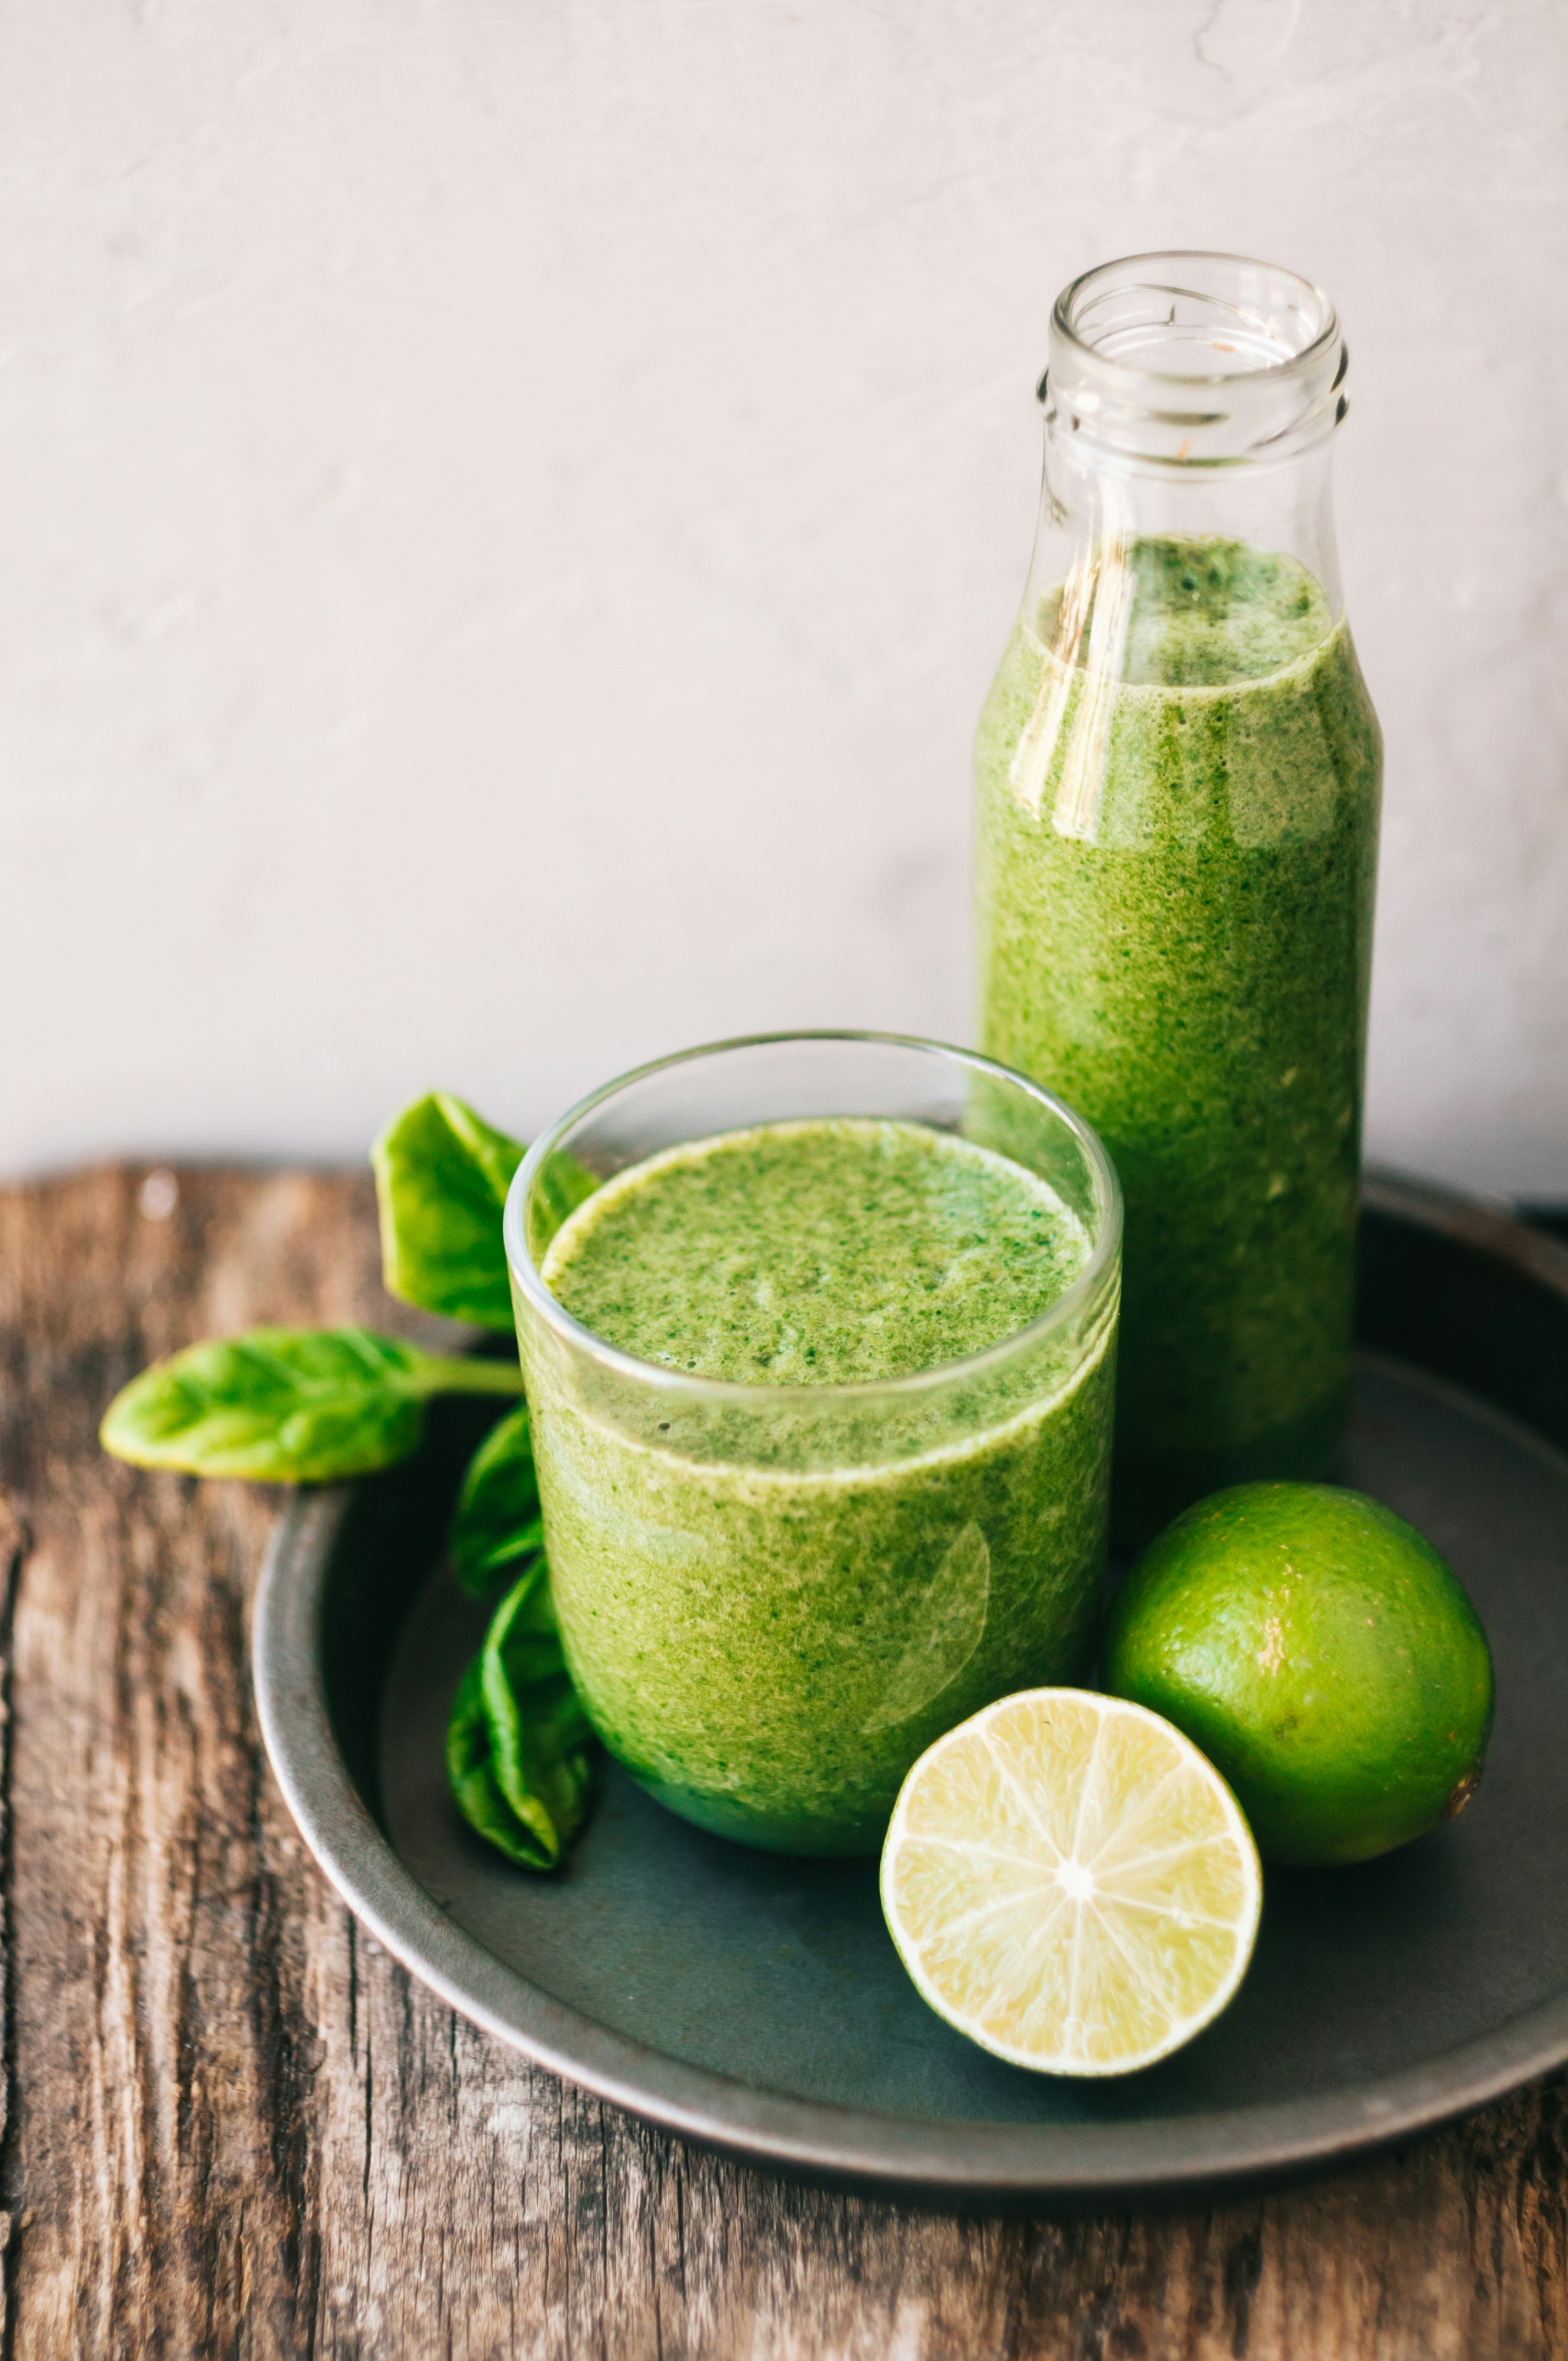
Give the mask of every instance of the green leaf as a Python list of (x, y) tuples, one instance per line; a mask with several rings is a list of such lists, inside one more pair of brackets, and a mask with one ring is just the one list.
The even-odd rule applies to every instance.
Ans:
[(457, 1579), (474, 1596), (483, 1595), (501, 1569), (543, 1549), (543, 1538), (527, 1407), (521, 1405), (496, 1424), (469, 1464), (459, 1493), (451, 1534), (451, 1554)]
[(595, 1739), (565, 1669), (543, 1558), (535, 1559), (493, 1615), (481, 1653), (468, 1668), (458, 1688), (448, 1727), (446, 1752), (449, 1781), (459, 1808), (475, 1829), (518, 1864), (540, 1870), (556, 1867), (583, 1822), (591, 1790)]
[(601, 1186), (601, 1179), (565, 1149), (558, 1149), (545, 1160), (530, 1192), (533, 1202), (530, 1209), (530, 1247), (540, 1255), (571, 1213)]
[(317, 1331), (259, 1328), (237, 1338), (200, 1344), (151, 1366), (117, 1394), (102, 1422), (99, 1439), (110, 1454), (137, 1465), (171, 1468), (196, 1475), (266, 1481), (323, 1482), (372, 1472), (410, 1455), (422, 1437), (425, 1400), (438, 1392), (520, 1393), (521, 1371), (511, 1364), (430, 1356), (402, 1342), (356, 1327)]
[(508, 1189), (525, 1151), (522, 1144), (492, 1128), (461, 1100), (436, 1092), (414, 1103), (389, 1123), (370, 1149), (379, 1207), (384, 1282), (391, 1294), (416, 1306), (510, 1334), (514, 1324), (500, 1223)]
[(489, 1730), (483, 1704), (480, 1660), (477, 1657), (468, 1666), (459, 1685), (447, 1728), (446, 1758), (450, 1789), (464, 1817), (477, 1833), (520, 1866), (535, 1869), (549, 1867), (532, 1834), (519, 1826), (503, 1795), (492, 1766)]

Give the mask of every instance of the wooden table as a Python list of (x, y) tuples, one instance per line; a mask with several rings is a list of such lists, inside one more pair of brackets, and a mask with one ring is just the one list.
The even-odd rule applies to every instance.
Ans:
[(1568, 2354), (1568, 2114), (1563, 2085), (1547, 2086), (1334, 2180), (1207, 2212), (1033, 2223), (935, 2218), (784, 2186), (684, 2148), (535, 2070), (451, 2015), (358, 1931), (307, 1858), (264, 1764), (247, 1666), (247, 1603), (277, 1502), (260, 1490), (135, 1473), (98, 1454), (93, 1430), (110, 1394), (150, 1356), (254, 1322), (356, 1321), (422, 1333), (379, 1291), (369, 1184), (351, 1176), (202, 1169), (147, 1186), (140, 1170), (101, 1171), (0, 1192), (0, 1555), (4, 1567), (0, 1872), (5, 1932), (2, 2356), (647, 2356), (910, 2361), (958, 2355), (1057, 2356), (1067, 2361), (1479, 2360)]

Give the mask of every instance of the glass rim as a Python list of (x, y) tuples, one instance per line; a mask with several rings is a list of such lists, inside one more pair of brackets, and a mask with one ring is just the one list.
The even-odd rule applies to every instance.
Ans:
[[(1277, 382), (1296, 373), (1306, 373), (1334, 351), (1342, 336), (1334, 304), (1321, 287), (1286, 267), (1223, 250), (1163, 249), (1128, 255), (1094, 266), (1070, 281), (1057, 297), (1051, 314), (1051, 327), (1071, 349), (1100, 368), (1113, 371), (1129, 382), (1139, 379), (1160, 386), (1235, 388), (1262, 381)], [(1227, 373), (1148, 368), (1108, 353), (1080, 334), (1074, 323), (1073, 310), (1087, 290), (1119, 274), (1154, 267), (1173, 268), (1185, 263), (1221, 264), (1265, 273), (1307, 293), (1321, 308), (1322, 324), (1299, 353)], [(1202, 291), (1152, 280), (1140, 281), (1158, 292), (1211, 300)]]
[[(503, 1244), (510, 1274), (532, 1307), (560, 1338), (624, 1378), (674, 1396), (757, 1410), (781, 1405), (821, 1411), (829, 1404), (904, 1399), (953, 1385), (1004, 1365), (1068, 1323), (1097, 1291), (1120, 1248), (1123, 1224), (1123, 1195), (1113, 1164), (1094, 1129), (1066, 1101), (1022, 1073), (981, 1054), (925, 1038), (855, 1028), (811, 1028), (729, 1038), (665, 1055), (625, 1072), (578, 1100), (532, 1143), (510, 1183), (503, 1216)], [(860, 1044), (915, 1051), (1007, 1082), (1064, 1123), (1084, 1153), (1094, 1184), (1100, 1224), (1089, 1257), (1070, 1285), (1032, 1321), (974, 1354), (889, 1378), (861, 1379), (845, 1383), (772, 1385), (713, 1378), (652, 1363), (615, 1345), (570, 1314), (547, 1288), (527, 1247), (523, 1213), (534, 1178), (567, 1133), (588, 1115), (628, 1089), (663, 1071), (742, 1050), (806, 1043)]]

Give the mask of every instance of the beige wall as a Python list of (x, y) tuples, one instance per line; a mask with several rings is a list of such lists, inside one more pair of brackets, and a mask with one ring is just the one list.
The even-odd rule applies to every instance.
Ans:
[(1353, 416), (1341, 447), (1341, 519), (1350, 609), (1390, 747), (1370, 1128), (1381, 1154), (1491, 1188), (1568, 1195), (1568, 476), (1564, 18), (1548, 0), (17, 0), (0, 16), (0, 858), (8, 974), (0, 1164), (13, 1170), (122, 1148), (352, 1154), (399, 1099), (440, 1080), (523, 1131), (628, 1062), (715, 1033), (808, 1021), (968, 1034), (966, 748), (1023, 577), (1038, 460), (1032, 392), (1055, 289), (1091, 261), (1155, 243), (1263, 252), (1325, 282), (1351, 341)]

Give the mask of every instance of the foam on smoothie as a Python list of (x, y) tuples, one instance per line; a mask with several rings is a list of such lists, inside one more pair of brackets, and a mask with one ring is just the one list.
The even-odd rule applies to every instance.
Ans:
[(1084, 1227), (1043, 1180), (992, 1151), (915, 1122), (814, 1118), (759, 1126), (674, 1148), (618, 1176), (582, 1205), (554, 1239), (542, 1273), (555, 1298), (586, 1326), (618, 1347), (657, 1364), (729, 1382), (786, 1385), (845, 1383), (891, 1378), (962, 1359), (1024, 1328), (1069, 1286), (1090, 1257)]

